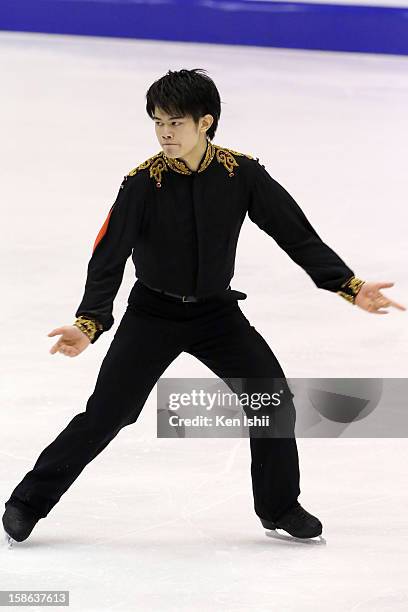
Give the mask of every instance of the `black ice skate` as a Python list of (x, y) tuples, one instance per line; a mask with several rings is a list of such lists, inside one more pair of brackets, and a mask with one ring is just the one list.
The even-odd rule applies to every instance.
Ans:
[(308, 512), (296, 501), (296, 504), (286, 511), (275, 521), (270, 521), (261, 518), (261, 522), (264, 527), (269, 530), (283, 529), (285, 531), (295, 538), (304, 539), (313, 538), (321, 535), (322, 531), (322, 524), (319, 519)]
[(39, 519), (39, 518), (28, 512), (10, 504), (6, 506), (6, 509), (3, 515), (2, 520), (5, 533), (5, 540), (10, 548), (14, 543), (23, 541), (28, 538)]

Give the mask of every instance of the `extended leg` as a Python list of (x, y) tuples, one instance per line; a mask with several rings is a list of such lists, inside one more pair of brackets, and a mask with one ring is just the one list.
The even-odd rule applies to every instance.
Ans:
[(65, 428), (50, 445), (43, 450), (33, 467), (16, 487), (5, 505), (12, 504), (29, 511), (41, 518), (46, 516), (86, 466), (91, 461), (107, 446), (123, 427), (136, 421), (154, 385), (163, 372), (182, 350), (180, 336), (177, 329), (172, 323), (147, 317), (140, 317), (128, 309), (122, 319), (100, 368), (94, 391), (87, 401), (86, 410), (75, 415)]

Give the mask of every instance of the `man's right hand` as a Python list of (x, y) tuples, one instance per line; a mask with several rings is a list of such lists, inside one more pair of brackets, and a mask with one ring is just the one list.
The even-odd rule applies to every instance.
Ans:
[(70, 325), (57, 328), (48, 333), (49, 337), (61, 335), (57, 342), (52, 347), (49, 352), (52, 354), (59, 352), (70, 357), (75, 357), (85, 350), (89, 345), (91, 343), (87, 335), (74, 325)]

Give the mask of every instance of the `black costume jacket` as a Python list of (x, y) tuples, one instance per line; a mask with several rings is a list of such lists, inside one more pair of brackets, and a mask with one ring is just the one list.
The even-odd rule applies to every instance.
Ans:
[[(104, 331), (109, 330), (115, 321), (112, 315), (113, 302), (121, 284), (127, 259), (131, 254), (137, 277), (148, 285), (181, 295), (207, 296), (226, 290), (233, 276), (237, 243), (241, 227), (247, 213), (250, 219), (275, 240), (294, 262), (303, 268), (318, 288), (341, 293), (352, 302), (352, 293), (347, 283), (355, 274), (336, 253), (322, 241), (294, 199), (265, 169), (258, 159), (219, 146), (207, 141), (207, 148), (197, 171), (193, 171), (180, 159), (168, 158), (163, 151), (153, 156), (125, 176), (116, 199), (94, 242), (92, 255), (89, 261), (84, 295), (75, 315), (83, 315), (100, 323)], [(94, 341), (103, 332), (98, 331)]]

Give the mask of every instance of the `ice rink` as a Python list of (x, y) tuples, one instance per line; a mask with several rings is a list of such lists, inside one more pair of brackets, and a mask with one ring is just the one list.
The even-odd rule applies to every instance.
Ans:
[[(150, 84), (170, 69), (206, 68), (220, 90), (224, 108), (214, 143), (258, 157), (272, 175), (291, 193), (319, 234), (363, 280), (396, 282), (385, 294), (408, 307), (408, 231), (407, 199), (408, 61), (406, 57), (1, 32), (0, 37), (1, 99), (1, 228), (2, 292), (0, 489), (2, 505), (41, 452), (85, 405), (122, 314), (135, 276), (130, 258), (114, 307), (115, 327), (75, 359), (48, 352), (56, 340), (46, 336), (55, 327), (71, 324), (82, 295), (93, 242), (113, 202), (124, 174), (161, 149), (145, 110), (145, 93)], [(70, 590), (70, 610), (87, 611), (209, 612), (262, 611), (398, 612), (408, 610), (407, 438), (298, 439), (301, 475), (301, 505), (321, 519), (326, 545), (268, 538), (253, 510), (248, 439), (156, 439), (156, 392), (154, 388), (137, 423), (123, 429), (108, 447), (88, 466), (47, 517), (39, 522), (28, 541), (0, 551), (0, 590)], [(408, 313), (390, 308), (388, 316), (369, 314), (328, 291), (319, 290), (301, 268), (247, 217), (241, 232), (232, 287), (249, 295), (239, 306), (271, 346), (287, 377), (408, 377)], [(166, 370), (165, 377), (212, 377), (212, 372), (185, 353)]]

